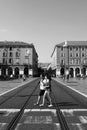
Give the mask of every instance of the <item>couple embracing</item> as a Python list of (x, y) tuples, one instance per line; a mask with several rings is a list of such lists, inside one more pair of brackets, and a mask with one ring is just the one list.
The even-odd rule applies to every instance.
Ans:
[(49, 102), (49, 103), (48, 107), (52, 107), (52, 103), (50, 95), (50, 90), (51, 90), (50, 86), (50, 82), (48, 78), (47, 79), (47, 75), (43, 78), (41, 74), (40, 79), (41, 77), (40, 84), (40, 90), (37, 102), (35, 105), (38, 105), (41, 99), (41, 96), (43, 96), (42, 102), (43, 103), (38, 106), (44, 106), (45, 102), (45, 98), (47, 97), (47, 98)]

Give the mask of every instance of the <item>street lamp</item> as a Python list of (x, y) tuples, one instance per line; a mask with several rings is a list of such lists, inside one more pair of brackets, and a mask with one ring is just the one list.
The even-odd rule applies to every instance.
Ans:
[(66, 40), (64, 46), (63, 44), (64, 52), (64, 79), (66, 76), (67, 74), (68, 76), (69, 70), (66, 71), (66, 62), (65, 57), (66, 59), (66, 53), (65, 49), (67, 46), (67, 42)]

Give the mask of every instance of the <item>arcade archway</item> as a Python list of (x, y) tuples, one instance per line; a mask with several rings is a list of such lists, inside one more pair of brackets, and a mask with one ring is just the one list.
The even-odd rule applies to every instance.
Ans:
[(70, 69), (69, 73), (71, 77), (74, 77), (74, 72), (73, 68), (70, 68)]
[(13, 71), (12, 67), (9, 67), (8, 70), (8, 76), (12, 75), (13, 73)]
[(26, 66), (24, 69), (24, 73), (27, 77), (28, 75), (28, 68)]
[(18, 78), (19, 76), (19, 68), (17, 66), (15, 69), (15, 77)]

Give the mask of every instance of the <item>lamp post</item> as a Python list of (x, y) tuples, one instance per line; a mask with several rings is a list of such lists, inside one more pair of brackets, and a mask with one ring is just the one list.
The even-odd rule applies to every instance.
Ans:
[(66, 40), (64, 46), (63, 44), (64, 52), (64, 80), (66, 78), (66, 74), (67, 75), (69, 70), (66, 71), (66, 59), (65, 61), (66, 57), (66, 50), (65, 50), (67, 46), (67, 42)]

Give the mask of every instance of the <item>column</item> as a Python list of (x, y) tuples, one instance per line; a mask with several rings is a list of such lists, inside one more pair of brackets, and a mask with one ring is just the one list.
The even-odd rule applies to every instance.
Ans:
[(24, 73), (23, 69), (20, 69), (19, 74), (21, 75), (25, 74)]
[(1, 75), (1, 68), (0, 70), (0, 77)]
[(6, 69), (6, 75), (8, 75), (8, 69)]
[(87, 74), (87, 67), (86, 69), (86, 76)]
[(15, 71), (13, 67), (13, 75), (15, 75)]
[(81, 67), (80, 70), (80, 75), (82, 75), (81, 71)]
[(74, 77), (75, 79), (75, 68), (73, 68), (74, 73), (73, 71)]

